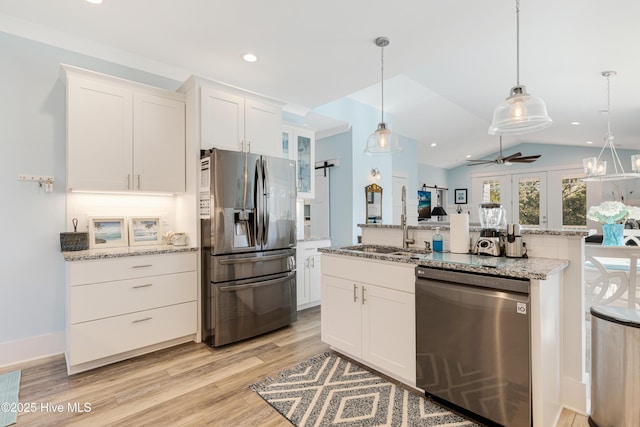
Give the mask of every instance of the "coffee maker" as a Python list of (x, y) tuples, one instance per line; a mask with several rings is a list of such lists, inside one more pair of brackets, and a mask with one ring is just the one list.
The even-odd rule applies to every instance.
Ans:
[(478, 209), (480, 223), (482, 228), (480, 232), (480, 236), (476, 242), (473, 253), (481, 255), (501, 256), (503, 251), (499, 228), (506, 219), (506, 212), (502, 205), (498, 203), (481, 203)]
[(526, 252), (524, 249), (524, 245), (521, 234), (521, 225), (516, 223), (511, 225), (511, 223), (507, 225), (507, 232), (505, 244), (505, 256), (512, 258), (521, 258), (526, 256)]

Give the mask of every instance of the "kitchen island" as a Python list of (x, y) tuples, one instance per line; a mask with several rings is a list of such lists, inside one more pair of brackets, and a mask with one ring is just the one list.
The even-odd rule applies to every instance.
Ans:
[[(535, 426), (554, 426), (562, 409), (561, 382), (562, 367), (561, 310), (563, 272), (570, 263), (564, 260), (537, 258), (511, 260), (500, 265), (477, 264), (470, 255), (454, 254), (466, 256), (468, 262), (446, 258), (447, 254), (422, 254), (416, 249), (404, 251), (398, 246), (395, 252), (375, 251), (379, 245), (371, 245), (321, 248), (322, 258), (322, 339), (335, 349), (414, 388), (416, 383), (415, 266), (420, 265), (491, 275), (529, 279), (530, 283), (531, 336), (532, 414)], [(489, 263), (503, 258), (482, 257)]]
[[(588, 387), (588, 379), (586, 355), (586, 328), (585, 321), (583, 264), (585, 249), (584, 238), (589, 235), (589, 231), (573, 229), (536, 229), (522, 228), (522, 235), (529, 259), (541, 258), (566, 260), (570, 263), (562, 272), (562, 297), (561, 302), (562, 324), (562, 402), (568, 408), (583, 415), (587, 415)], [(362, 244), (374, 245), (402, 246), (402, 228), (398, 225), (376, 224), (358, 224), (362, 231)], [(423, 249), (426, 241), (430, 242), (436, 227), (440, 227), (440, 233), (443, 237), (445, 250), (450, 248), (449, 224), (445, 222), (429, 221), (408, 226), (408, 234), (415, 242), (413, 249)], [(471, 224), (469, 228), (472, 243), (478, 237), (481, 227)]]

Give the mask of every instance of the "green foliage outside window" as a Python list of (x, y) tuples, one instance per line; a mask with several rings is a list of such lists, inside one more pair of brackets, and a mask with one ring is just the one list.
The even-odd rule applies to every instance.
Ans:
[(562, 182), (562, 222), (563, 226), (586, 226), (586, 214), (587, 210), (586, 201), (586, 184), (578, 177), (563, 177)]

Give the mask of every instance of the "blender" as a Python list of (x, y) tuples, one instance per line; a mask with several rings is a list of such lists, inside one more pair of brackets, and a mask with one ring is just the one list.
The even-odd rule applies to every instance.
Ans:
[(503, 253), (499, 228), (506, 220), (506, 212), (502, 205), (498, 203), (480, 203), (478, 210), (480, 223), (482, 228), (480, 232), (480, 236), (476, 242), (474, 249), (474, 254), (484, 255), (499, 256)]

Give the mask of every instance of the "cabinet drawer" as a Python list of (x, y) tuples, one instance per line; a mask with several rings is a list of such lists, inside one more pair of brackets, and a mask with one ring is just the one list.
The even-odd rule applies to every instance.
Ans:
[(93, 320), (186, 302), (195, 301), (197, 297), (197, 282), (196, 271), (180, 273), (118, 281), (93, 284), (71, 287), (69, 291), (69, 323), (73, 324)]
[(377, 285), (387, 288), (404, 292), (415, 294), (415, 264), (408, 264), (389, 261), (382, 261), (367, 259), (360, 259), (350, 256), (333, 255), (324, 253), (322, 255), (322, 274), (338, 277), (358, 283), (365, 283)]
[(113, 281), (158, 275), (190, 271), (195, 271), (197, 263), (197, 252), (178, 253), (138, 256), (67, 262), (68, 280), (70, 286)]
[(68, 332), (68, 362), (71, 366), (110, 356), (192, 334), (196, 332), (196, 301), (131, 314), (71, 325)]

